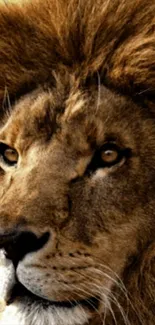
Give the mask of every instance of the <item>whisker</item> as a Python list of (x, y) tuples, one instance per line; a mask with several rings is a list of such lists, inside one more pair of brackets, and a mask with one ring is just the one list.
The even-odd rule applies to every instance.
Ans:
[(6, 104), (6, 106), (8, 111), (8, 113), (10, 113), (12, 106), (11, 108), (11, 103), (9, 94), (7, 86), (5, 86), (4, 94), (3, 99), (2, 105), (4, 109)]
[(85, 298), (85, 296), (84, 296), (78, 292), (79, 291), (82, 293), (86, 295), (88, 295), (88, 291), (87, 291), (84, 289), (75, 285), (72, 286), (75, 287), (78, 291), (77, 290), (77, 294), (81, 299), (85, 299), (88, 304), (92, 307), (92, 310), (93, 308), (100, 317), (102, 316), (100, 315), (99, 311), (90, 300), (89, 298)]
[[(96, 290), (96, 294), (98, 294), (104, 297), (104, 302), (106, 301), (106, 304), (108, 304), (108, 309), (109, 309), (111, 313), (115, 323), (116, 323), (116, 319), (110, 303), (111, 302), (116, 305), (119, 310), (125, 324), (128, 325), (130, 324), (127, 316), (126, 316), (122, 307), (118, 301), (118, 300), (110, 290), (104, 286), (104, 289), (103, 287), (103, 286), (100, 282), (100, 285), (99, 285), (96, 283), (92, 283), (92, 285)], [(92, 279), (92, 277), (88, 275), (83, 273), (84, 272), (74, 271), (78, 274), (84, 276), (84, 278)], [(111, 277), (105, 273), (103, 272), (100, 273), (103, 274), (105, 276), (107, 275), (107, 277), (111, 279), (112, 281), (115, 280), (115, 284), (117, 284), (117, 281)], [(89, 293), (85, 291), (86, 290), (80, 288), (78, 288), (78, 290), (82, 291), (87, 294)], [(99, 270), (94, 268), (93, 273), (94, 274), (101, 270)], [(99, 281), (99, 279), (95, 279), (97, 283)], [(104, 293), (103, 294), (103, 289), (104, 291)], [(108, 298), (108, 300), (106, 299), (105, 298)], [(106, 295), (105, 293), (106, 291)], [(123, 292), (124, 294), (124, 291)]]
[[(107, 312), (107, 308), (109, 310), (114, 320), (115, 325), (117, 325), (117, 321), (113, 310), (112, 309), (110, 302), (107, 298), (107, 297), (104, 293), (99, 291), (99, 292), (102, 297), (104, 296), (104, 302), (105, 312)], [(101, 317), (101, 313), (95, 308), (95, 310), (98, 314), (99, 315), (102, 322), (104, 321), (105, 322), (106, 318), (105, 314), (104, 316), (104, 320)], [(80, 287), (80, 288), (76, 286), (74, 287), (79, 290), (83, 293), (88, 294), (88, 292)], [(99, 298), (98, 297), (99, 302), (103, 303), (103, 301)], [(91, 304), (90, 303), (90, 301), (87, 302), (90, 304), (94, 309), (94, 306)], [(83, 297), (83, 296), (78, 293), (77, 292), (78, 296)], [(104, 323), (102, 324), (104, 325)]]
[[(116, 272), (112, 270), (109, 266), (99, 263), (98, 265), (111, 272), (118, 280), (118, 284), (116, 284), (119, 289), (120, 289), (123, 294), (124, 292), (124, 295), (128, 304), (129, 307), (129, 304), (132, 309), (133, 309), (137, 316), (141, 324), (143, 324), (143, 323), (138, 314), (129, 296), (129, 294), (126, 287), (125, 286), (122, 280)], [(100, 260), (99, 258), (98, 260)]]

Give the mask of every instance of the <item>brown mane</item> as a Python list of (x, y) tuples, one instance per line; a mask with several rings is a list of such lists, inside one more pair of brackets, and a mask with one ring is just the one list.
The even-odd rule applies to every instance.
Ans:
[(102, 82), (122, 92), (128, 93), (133, 96), (139, 96), (143, 95), (147, 98), (154, 100), (154, 86), (155, 82), (154, 61), (155, 48), (154, 33), (154, 26), (155, 20), (154, 15), (155, 7), (155, 3), (150, 0), (133, 0), (129, 1), (123, 0), (106, 1), (101, 0), (97, 1), (91, 0), (87, 1), (63, 0), (59, 1), (48, 0), (46, 1), (35, 1), (31, 4), (27, 4), (23, 7), (13, 5), (1, 6), (0, 19), (0, 69), (1, 73), (0, 80), (0, 92), (2, 101), (6, 86), (11, 96), (24, 92), (29, 88), (35, 87), (37, 79), (37, 84), (52, 80), (52, 74), (54, 69), (61, 69), (66, 66), (75, 74), (81, 76), (84, 82), (88, 78), (94, 76), (98, 71)]

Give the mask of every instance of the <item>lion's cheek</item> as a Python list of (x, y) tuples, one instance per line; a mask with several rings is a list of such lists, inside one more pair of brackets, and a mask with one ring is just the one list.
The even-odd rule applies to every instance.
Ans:
[[(86, 269), (81, 267), (80, 270), (72, 271), (71, 269), (66, 272), (59, 270), (54, 271), (50, 268), (45, 268), (33, 266), (29, 266), (20, 262), (17, 271), (17, 277), (19, 282), (30, 292), (38, 297), (48, 300), (52, 302), (58, 302), (79, 301), (89, 299), (89, 297), (99, 297), (103, 300), (107, 299), (107, 297), (113, 284), (114, 279), (107, 274), (107, 269), (106, 272), (100, 271), (94, 268), (94, 267)], [(93, 279), (93, 275), (96, 270), (96, 275)]]

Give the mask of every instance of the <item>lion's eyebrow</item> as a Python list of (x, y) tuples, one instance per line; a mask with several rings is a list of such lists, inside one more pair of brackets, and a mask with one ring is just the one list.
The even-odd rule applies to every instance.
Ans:
[(78, 91), (71, 93), (66, 101), (66, 108), (64, 114), (64, 119), (66, 120), (71, 118), (78, 113), (84, 108), (86, 102), (86, 98), (85, 98), (83, 93), (79, 90)]
[(41, 134), (45, 136), (46, 140), (46, 141), (51, 139), (52, 136), (55, 132), (58, 126), (56, 116), (57, 118), (57, 115), (55, 111), (50, 110), (50, 108), (48, 109), (46, 109), (43, 116), (37, 117), (35, 120), (35, 124), (36, 132), (41, 135)]

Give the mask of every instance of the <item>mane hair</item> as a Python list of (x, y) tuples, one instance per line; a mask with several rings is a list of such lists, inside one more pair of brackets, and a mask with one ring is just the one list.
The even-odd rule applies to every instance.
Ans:
[(0, 6), (0, 99), (2, 104), (6, 88), (11, 97), (17, 97), (22, 94), (27, 92), (38, 85), (47, 82), (53, 82), (53, 71), (66, 68), (77, 77), (80, 77), (80, 82), (85, 84), (90, 78), (96, 77), (97, 73), (100, 75), (101, 82), (118, 91), (137, 97), (142, 97), (154, 103), (155, 81), (154, 59), (155, 55), (155, 2), (151, 0), (115, 0), (111, 1), (107, 0), (90, 0), (86, 1), (76, 0), (34, 0), (31, 2), (26, 2), (22, 5), (9, 4)]

